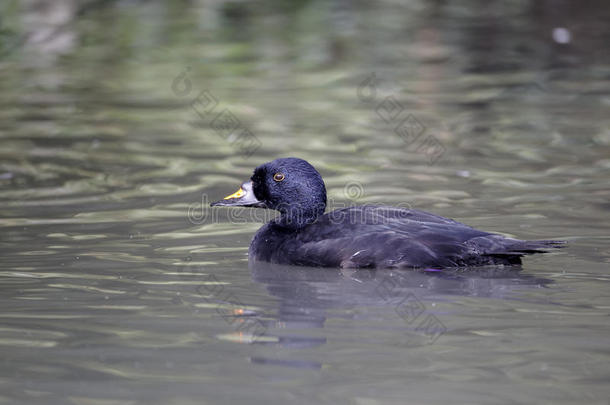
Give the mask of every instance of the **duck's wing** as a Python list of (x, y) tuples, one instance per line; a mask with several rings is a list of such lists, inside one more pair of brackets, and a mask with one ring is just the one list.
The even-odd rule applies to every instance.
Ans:
[(477, 230), (450, 219), (421, 211), (382, 206), (361, 206), (334, 211), (324, 216), (320, 221), (311, 225), (297, 236), (297, 242), (290, 255), (293, 264), (316, 266), (367, 267), (421, 267), (433, 265), (443, 267), (458, 265), (454, 258), (468, 255), (471, 248), (463, 243), (468, 239), (489, 235), (489, 233)]
[(297, 242), (290, 255), (292, 264), (315, 266), (350, 267), (451, 267), (503, 263), (501, 264), (518, 264), (524, 254), (542, 252), (550, 248), (559, 246), (560, 242), (554, 241), (528, 241), (506, 238), (500, 235), (478, 230), (453, 220), (421, 211), (381, 206), (361, 206), (332, 212), (297, 236)]
[(435, 250), (422, 241), (390, 231), (384, 232), (375, 231), (367, 234), (361, 234), (356, 236), (335, 238), (309, 242), (301, 244), (290, 253), (290, 264), (310, 266), (320, 266), (352, 268), (417, 267), (434, 266), (443, 267), (455, 265), (443, 258), (455, 256), (455, 248), (464, 249), (462, 245), (447, 243), (444, 250), (436, 246)]

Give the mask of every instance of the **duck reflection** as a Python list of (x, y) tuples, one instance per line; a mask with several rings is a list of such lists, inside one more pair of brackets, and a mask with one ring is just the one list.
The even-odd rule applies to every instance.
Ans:
[[(409, 340), (417, 345), (431, 343), (447, 330), (440, 317), (447, 323), (447, 314), (437, 316), (434, 310), (434, 303), (451, 301), (459, 297), (470, 296), (500, 299), (521, 299), (519, 293), (527, 289), (544, 287), (553, 281), (522, 272), (521, 266), (495, 266), (439, 270), (362, 269), (310, 268), (272, 264), (267, 262), (251, 261), (249, 266), (254, 281), (263, 284), (271, 295), (279, 300), (277, 314), (267, 325), (265, 336), (273, 339), (262, 339), (258, 343), (266, 345), (276, 345), (283, 348), (302, 348), (319, 346), (326, 343), (326, 337), (298, 336), (287, 336), (283, 330), (323, 329), (328, 317), (352, 319), (363, 316), (361, 311), (353, 311), (358, 308), (380, 308), (395, 312), (403, 321), (397, 326), (406, 332), (418, 335), (418, 339)], [(259, 357), (251, 358), (252, 363), (281, 365), (302, 368), (321, 368), (323, 363), (307, 360), (291, 360)]]
[(325, 310), (330, 308), (360, 305), (386, 305), (387, 298), (398, 299), (409, 293), (415, 293), (421, 300), (434, 294), (435, 300), (440, 299), (439, 295), (447, 295), (446, 299), (453, 295), (484, 297), (502, 299), (517, 299), (514, 294), (524, 288), (546, 286), (554, 281), (522, 272), (522, 266), (486, 266), (471, 268), (410, 270), (406, 269), (350, 269), (316, 268), (289, 266), (256, 261), (250, 261), (249, 266), (254, 280), (265, 285), (270, 294), (280, 299), (281, 307), (280, 313), (285, 314), (284, 322), (300, 322), (303, 318), (298, 315), (311, 310)]

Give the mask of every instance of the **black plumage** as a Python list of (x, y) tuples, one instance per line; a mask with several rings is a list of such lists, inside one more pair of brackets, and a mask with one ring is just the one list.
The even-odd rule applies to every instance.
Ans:
[(521, 263), (521, 257), (526, 254), (543, 252), (547, 249), (561, 246), (562, 241), (529, 241), (514, 239), (476, 229), (450, 219), (422, 211), (388, 206), (367, 205), (346, 208), (324, 214), (326, 203), (326, 190), (321, 176), (308, 162), (295, 158), (284, 158), (269, 162), (256, 168), (250, 182), (243, 184), (239, 192), (211, 205), (230, 206), (234, 205), (260, 207), (274, 209), (280, 212), (280, 216), (263, 226), (255, 235), (250, 245), (249, 254), (251, 260), (305, 266), (371, 268), (403, 267), (424, 268), (438, 268), (502, 264), (509, 265)]

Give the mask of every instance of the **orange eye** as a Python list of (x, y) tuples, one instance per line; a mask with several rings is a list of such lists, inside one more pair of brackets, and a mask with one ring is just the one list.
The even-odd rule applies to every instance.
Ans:
[(283, 181), (285, 177), (284, 174), (280, 173), (275, 173), (273, 177), (274, 181), (278, 182)]

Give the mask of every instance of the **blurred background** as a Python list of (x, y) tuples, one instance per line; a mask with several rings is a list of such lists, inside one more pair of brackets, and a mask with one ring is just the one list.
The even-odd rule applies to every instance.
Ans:
[[(347, 403), (351, 404), (432, 403), (500, 403), (515, 402), (608, 404), (610, 305), (608, 266), (610, 259), (610, 7), (606, 1), (366, 1), (4, 0), (0, 4), (0, 326), (1, 403), (155, 404), (228, 403)], [(331, 208), (370, 202), (413, 207), (457, 219), (475, 227), (525, 239), (566, 239), (570, 246), (560, 252), (526, 259), (522, 271), (492, 269), (436, 275), (407, 272), (341, 272), (247, 267), (247, 248), (253, 233), (274, 214), (257, 210), (209, 209), (209, 203), (233, 192), (258, 164), (286, 155), (307, 159), (324, 175)], [(412, 296), (443, 325), (433, 337), (394, 310), (405, 296)], [(392, 294), (380, 294), (377, 287), (390, 279)], [(252, 324), (265, 331), (257, 340)]]

